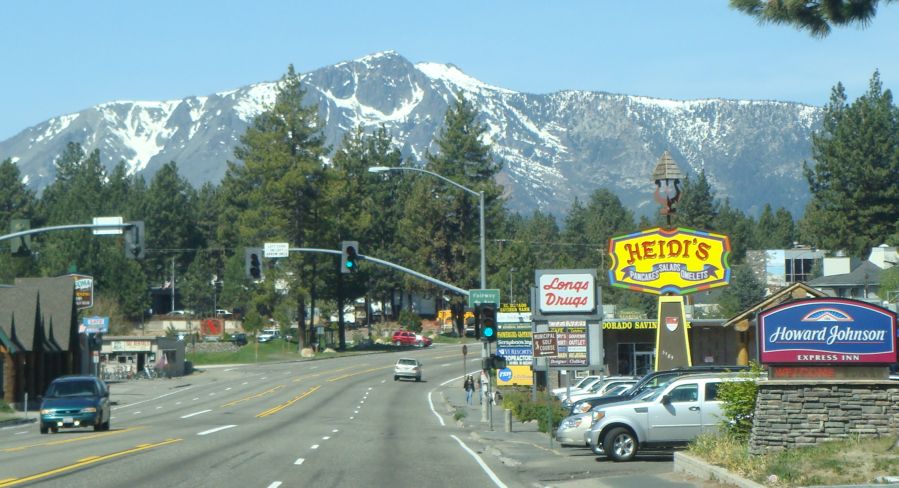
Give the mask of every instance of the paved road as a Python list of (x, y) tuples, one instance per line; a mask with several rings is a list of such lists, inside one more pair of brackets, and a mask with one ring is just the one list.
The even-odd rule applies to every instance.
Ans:
[[(452, 395), (462, 371), (460, 347), (439, 345), (425, 350), (349, 357), (326, 360), (213, 368), (182, 379), (133, 381), (112, 384), (113, 415), (111, 432), (72, 430), (41, 436), (35, 424), (0, 429), (0, 486), (95, 487), (255, 487), (270, 488), (300, 486), (339, 487), (554, 486), (538, 471), (544, 468), (557, 471), (561, 468), (536, 446), (521, 445), (525, 456), (533, 458), (523, 466), (509, 461), (509, 453), (491, 452), (490, 444), (510, 441), (472, 433), (472, 425), (458, 425), (451, 416)], [(418, 357), (424, 364), (424, 382), (393, 381), (392, 366), (399, 356)], [(630, 468), (646, 474), (671, 472), (670, 460), (632, 463)], [(598, 473), (603, 464), (589, 455), (581, 462)]]

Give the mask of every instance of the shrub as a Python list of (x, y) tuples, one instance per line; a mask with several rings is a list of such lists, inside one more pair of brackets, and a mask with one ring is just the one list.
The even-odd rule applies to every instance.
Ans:
[(1, 400), (0, 401), (0, 413), (11, 413), (14, 411), (13, 410), (5, 401)]
[(761, 375), (762, 371), (758, 363), (752, 363), (750, 370), (745, 376), (751, 377), (754, 381), (734, 381), (722, 382), (718, 389), (718, 397), (722, 402), (723, 425), (726, 431), (739, 439), (747, 439), (751, 431), (758, 390), (757, 381)]
[[(509, 409), (518, 420), (522, 422), (537, 420), (540, 432), (548, 432), (558, 425), (563, 418), (567, 415), (567, 411), (562, 407), (558, 400), (544, 392), (538, 392), (536, 402), (532, 401), (530, 391), (524, 390), (503, 391), (503, 407)], [(552, 426), (548, 423), (547, 412), (549, 407)]]
[(400, 312), (399, 318), (399, 322), (401, 326), (408, 330), (418, 333), (422, 332), (422, 320), (420, 316), (413, 312), (407, 309), (405, 309)]

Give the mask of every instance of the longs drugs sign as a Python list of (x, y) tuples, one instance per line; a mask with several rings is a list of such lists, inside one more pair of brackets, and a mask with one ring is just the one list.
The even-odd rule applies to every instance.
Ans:
[(820, 298), (788, 303), (765, 311), (759, 315), (760, 359), (761, 363), (794, 364), (825, 363), (860, 364), (876, 364), (895, 363), (897, 359), (896, 346), (896, 315), (890, 311), (867, 303), (853, 300), (829, 298)]

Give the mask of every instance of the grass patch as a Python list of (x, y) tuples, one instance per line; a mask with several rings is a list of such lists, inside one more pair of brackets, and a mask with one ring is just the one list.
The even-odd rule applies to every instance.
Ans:
[(14, 411), (12, 407), (4, 401), (0, 399), (0, 414), (5, 413), (13, 413)]
[(431, 338), (434, 343), (447, 344), (473, 344), (479, 342), (471, 338), (461, 337), (455, 337), (449, 334), (438, 334), (431, 337)]
[(867, 483), (881, 476), (894, 476), (899, 474), (899, 449), (891, 449), (896, 442), (896, 438), (855, 438), (829, 442), (813, 446), (789, 449), (762, 455), (749, 455), (748, 444), (728, 435), (701, 435), (690, 445), (688, 452), (714, 465), (722, 467), (745, 478), (770, 486), (791, 487), (814, 485), (837, 485)]
[(458, 407), (456, 407), (455, 410), (453, 417), (455, 421), (459, 421), (467, 417), (467, 412), (464, 408)]
[(367, 353), (377, 350), (385, 350), (396, 349), (387, 347), (372, 347), (342, 352), (324, 353), (326, 352), (316, 353), (315, 358), (303, 358), (297, 350), (297, 343), (288, 343), (279, 340), (271, 342), (258, 344), (258, 353), (254, 342), (233, 351), (209, 352), (186, 352), (186, 360), (191, 362), (195, 366), (225, 364), (249, 364), (257, 362), (291, 361), (306, 360), (314, 360)]

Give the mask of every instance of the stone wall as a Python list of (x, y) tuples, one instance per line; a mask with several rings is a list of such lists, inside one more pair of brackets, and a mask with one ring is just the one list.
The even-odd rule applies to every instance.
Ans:
[(899, 434), (899, 382), (870, 380), (773, 380), (759, 382), (758, 396), (749, 447), (751, 453), (756, 454), (788, 448), (813, 445), (822, 442), (859, 436), (864, 437), (874, 437)]

